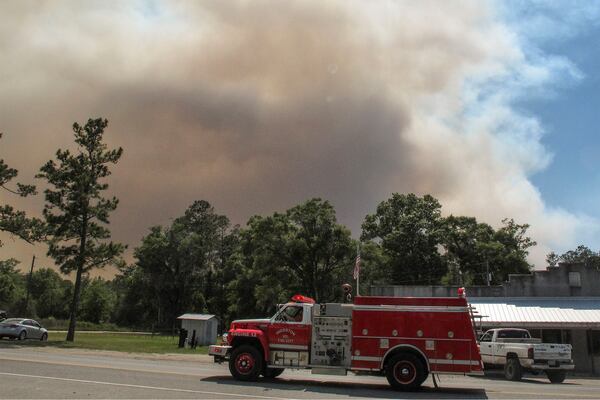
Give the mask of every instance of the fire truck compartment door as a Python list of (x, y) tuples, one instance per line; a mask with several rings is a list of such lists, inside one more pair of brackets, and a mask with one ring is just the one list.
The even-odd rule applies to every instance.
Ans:
[(440, 340), (436, 342), (435, 359), (430, 359), (431, 369), (433, 371), (458, 372), (464, 370), (470, 370), (471, 359), (470, 342), (457, 340)]

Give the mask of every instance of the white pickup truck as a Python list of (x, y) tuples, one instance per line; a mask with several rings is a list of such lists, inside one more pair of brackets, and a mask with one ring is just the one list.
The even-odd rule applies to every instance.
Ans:
[(541, 339), (534, 339), (526, 329), (510, 329), (493, 329), (486, 332), (480, 337), (480, 354), (486, 368), (503, 367), (506, 380), (520, 380), (524, 371), (539, 372), (544, 371), (551, 383), (562, 383), (566, 377), (567, 371), (575, 369), (571, 354), (571, 344), (557, 344), (541, 343)]

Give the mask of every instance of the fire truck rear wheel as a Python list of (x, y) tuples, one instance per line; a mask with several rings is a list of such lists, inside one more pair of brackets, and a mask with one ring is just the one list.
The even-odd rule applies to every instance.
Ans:
[(273, 379), (277, 377), (283, 373), (284, 372), (284, 368), (265, 368), (264, 373), (263, 371), (263, 376), (268, 379)]
[(387, 380), (392, 387), (397, 390), (413, 390), (419, 387), (425, 380), (427, 376), (426, 370), (420, 358), (410, 353), (399, 353), (391, 357), (391, 358), (386, 364), (385, 372)]
[(234, 378), (244, 381), (253, 381), (257, 380), (263, 368), (263, 359), (261, 353), (256, 347), (249, 345), (242, 345), (233, 349), (229, 364), (230, 372)]

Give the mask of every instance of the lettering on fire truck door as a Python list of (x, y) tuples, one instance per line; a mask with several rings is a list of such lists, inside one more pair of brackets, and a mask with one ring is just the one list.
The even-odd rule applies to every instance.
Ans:
[(310, 339), (310, 316), (308, 314), (310, 309), (300, 304), (286, 305), (274, 318), (273, 322), (269, 325), (268, 332), (270, 348), (273, 349), (308, 350)]

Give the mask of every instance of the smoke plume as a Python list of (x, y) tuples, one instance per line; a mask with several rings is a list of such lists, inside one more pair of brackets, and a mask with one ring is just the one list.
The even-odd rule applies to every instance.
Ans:
[[(196, 199), (206, 199), (237, 223), (244, 223), (250, 215), (285, 209), (313, 196), (329, 199), (337, 207), (339, 219), (358, 236), (361, 220), (393, 192), (431, 193), (442, 201), (445, 213), (472, 215), (497, 227), (504, 216), (532, 224), (531, 234), (539, 244), (531, 257), (540, 267), (548, 250), (569, 247), (595, 226), (582, 216), (548, 207), (528, 177), (551, 163), (551, 156), (539, 142), (544, 130), (536, 119), (520, 114), (511, 101), (524, 92), (550, 84), (557, 73), (574, 74), (572, 66), (555, 58), (542, 65), (526, 55), (521, 37), (499, 18), (494, 3), (477, 1), (452, 2), (264, 1), (214, 1), (194, 2), (6, 2), (0, 5), (0, 128), (5, 134), (0, 151), (9, 164), (19, 169), (25, 181), (58, 149), (72, 145), (71, 123), (102, 115), (110, 120), (106, 136), (111, 146), (124, 146), (125, 154), (110, 180), (112, 192), (122, 200), (111, 224), (115, 239), (136, 246), (151, 224), (167, 224)], [(10, 242), (1, 251), (25, 261), (32, 252), (43, 254), (44, 250)], [(42, 197), (24, 200), (1, 198), (39, 215)]]

